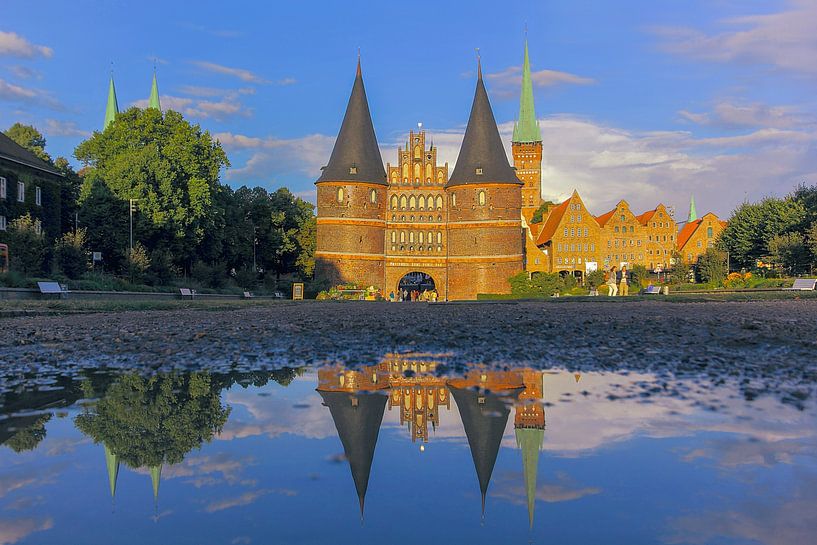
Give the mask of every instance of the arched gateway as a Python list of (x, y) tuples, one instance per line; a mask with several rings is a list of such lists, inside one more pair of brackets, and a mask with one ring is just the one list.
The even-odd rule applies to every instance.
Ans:
[(406, 301), (421, 300), (425, 293), (426, 300), (431, 300), (433, 292), (435, 294), (439, 291), (434, 280), (431, 275), (420, 271), (414, 271), (406, 274), (401, 277), (396, 288), (397, 299)]

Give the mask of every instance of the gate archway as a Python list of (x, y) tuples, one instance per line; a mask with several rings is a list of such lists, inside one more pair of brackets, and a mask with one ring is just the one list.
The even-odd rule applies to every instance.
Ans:
[(397, 289), (398, 299), (406, 301), (419, 300), (423, 297), (423, 294), (437, 294), (437, 286), (432, 276), (421, 271), (412, 271), (402, 276), (398, 282)]

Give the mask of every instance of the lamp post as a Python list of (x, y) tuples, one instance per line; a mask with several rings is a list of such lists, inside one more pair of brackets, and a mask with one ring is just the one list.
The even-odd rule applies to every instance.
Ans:
[(133, 251), (133, 216), (136, 211), (136, 204), (140, 199), (129, 199), (129, 245), (130, 255)]

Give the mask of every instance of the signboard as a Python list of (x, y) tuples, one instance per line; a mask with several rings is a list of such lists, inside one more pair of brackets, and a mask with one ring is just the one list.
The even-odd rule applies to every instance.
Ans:
[(97, 261), (102, 261), (102, 253), (100, 252), (92, 252), (92, 260), (96, 262)]
[(304, 300), (304, 283), (293, 283), (292, 288), (292, 300)]
[(590, 261), (586, 261), (585, 264), (586, 274), (589, 274), (594, 272), (599, 269), (598, 268), (598, 263), (596, 262)]

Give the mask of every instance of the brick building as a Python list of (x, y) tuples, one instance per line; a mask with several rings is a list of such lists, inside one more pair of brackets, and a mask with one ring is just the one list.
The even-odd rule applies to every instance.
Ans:
[(682, 259), (688, 264), (692, 264), (696, 263), (699, 257), (705, 253), (708, 248), (712, 247), (717, 238), (726, 226), (726, 222), (720, 220), (714, 213), (707, 213), (699, 219), (692, 220), (685, 223), (678, 234), (678, 251)]
[(380, 287), (386, 293), (397, 292), (408, 279), (420, 278), (424, 287), (433, 286), (444, 299), (474, 299), (478, 293), (506, 293), (510, 289), (508, 278), (524, 270), (524, 252), (522, 224), (522, 183), (508, 162), (496, 124), (479, 67), (474, 100), (455, 169), (448, 177), (448, 165), (437, 165), (435, 148), (425, 143), (425, 132), (410, 133), (406, 148), (398, 150), (398, 165), (384, 169), (369, 110), (359, 62), (357, 73), (344, 119), (328, 164), (317, 181), (317, 226), (316, 277), (334, 284), (351, 283)]

